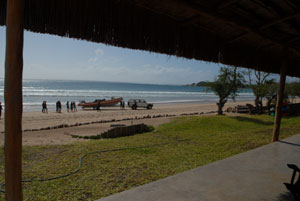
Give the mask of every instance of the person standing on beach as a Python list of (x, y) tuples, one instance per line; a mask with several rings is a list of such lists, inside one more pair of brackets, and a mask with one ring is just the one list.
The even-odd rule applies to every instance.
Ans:
[(0, 120), (1, 118), (3, 108), (1, 104), (1, 101), (0, 104)]
[(56, 103), (56, 112), (59, 113), (61, 112), (61, 103), (62, 102), (58, 101)]
[(74, 112), (77, 112), (76, 104), (74, 100), (73, 102), (73, 108)]
[(98, 102), (97, 107), (97, 112), (100, 111), (101, 111), (100, 108), (101, 104), (99, 100)]
[(61, 106), (61, 101), (58, 101), (58, 112), (61, 113), (62, 105)]
[(71, 101), (70, 105), (70, 109), (72, 113), (73, 111), (73, 101)]
[(42, 106), (42, 112), (44, 113), (48, 113), (46, 101), (43, 101)]
[(123, 109), (125, 108), (125, 103), (126, 102), (122, 101), (120, 103), (120, 108)]
[(67, 101), (66, 105), (67, 109), (67, 112), (69, 112), (69, 101)]

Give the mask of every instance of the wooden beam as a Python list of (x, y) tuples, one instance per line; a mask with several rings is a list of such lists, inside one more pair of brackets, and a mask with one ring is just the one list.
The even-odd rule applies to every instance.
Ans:
[(300, 39), (300, 36), (296, 36), (298, 37), (292, 38), (288, 41), (287, 42), (287, 43), (291, 43), (296, 41)]
[(246, 36), (251, 33), (253, 33), (256, 31), (254, 30), (259, 31), (260, 31), (269, 27), (285, 21), (296, 17), (299, 15), (300, 15), (300, 12), (298, 12), (294, 13), (294, 14), (279, 18), (260, 27), (256, 29), (253, 29), (238, 36), (227, 42), (226, 44), (229, 44), (234, 42)]
[(223, 0), (221, 4), (220, 2), (217, 6), (217, 9), (220, 10), (225, 8), (230, 5), (239, 1), (241, 0), (229, 0), (225, 1)]
[[(269, 41), (284, 48), (284, 47), (288, 47), (290, 51), (298, 55), (300, 55), (300, 51), (291, 46), (287, 46), (287, 44), (283, 41), (276, 39), (267, 35), (261, 34), (258, 30), (246, 25), (242, 22), (240, 22), (237, 20), (217, 13), (213, 10), (210, 10), (202, 7), (197, 4), (192, 2), (189, 2), (185, 4), (177, 7), (184, 6), (188, 6), (198, 11), (198, 15), (206, 16), (215, 20), (221, 23), (227, 24), (240, 29), (244, 30), (246, 34), (247, 33), (250, 32), (258, 36), (267, 41)], [(224, 43), (227, 44), (228, 42)], [(237, 36), (240, 37), (242, 36)]]
[[(279, 140), (279, 136), (280, 128), (282, 113), (282, 107), (284, 92), (286, 77), (286, 73), (288, 66), (286, 57), (284, 57), (284, 60), (281, 66), (280, 73), (280, 83), (277, 96), (277, 100), (275, 118), (273, 134), (273, 142), (275, 142)], [(286, 51), (285, 54), (287, 54)]]
[(4, 95), (5, 99), (5, 179), (6, 201), (23, 201), (22, 186), (21, 182), (22, 180), (22, 84), (23, 62), (23, 45), (24, 23), (24, 0), (7, 0), (6, 43), (5, 72), (5, 91)]
[(284, 17), (281, 17), (275, 20), (260, 27), (257, 29), (261, 30), (265, 29), (269, 27), (285, 21), (288, 20), (289, 20), (296, 17), (300, 15), (300, 12), (299, 11), (295, 13), (294, 14), (288, 15)]

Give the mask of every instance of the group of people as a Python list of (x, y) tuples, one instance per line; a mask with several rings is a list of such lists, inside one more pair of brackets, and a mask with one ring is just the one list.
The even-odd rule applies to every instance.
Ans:
[[(68, 100), (66, 104), (67, 112), (77, 112), (76, 104), (75, 101), (71, 101), (70, 103)], [(61, 101), (57, 101), (56, 104), (56, 111), (57, 113), (61, 113), (62, 109), (62, 106)], [(47, 102), (45, 101), (43, 101), (42, 106), (42, 112), (44, 113), (48, 113)], [(0, 110), (1, 108), (2, 110), (1, 102), (0, 103)], [(0, 111), (0, 119), (1, 117), (1, 110)]]
[(125, 102), (123, 101), (120, 102), (120, 107), (121, 109), (125, 109)]
[(68, 100), (66, 104), (67, 112), (71, 112), (69, 111), (73, 112), (77, 112), (76, 104), (75, 101), (71, 101), (71, 102), (70, 104)]

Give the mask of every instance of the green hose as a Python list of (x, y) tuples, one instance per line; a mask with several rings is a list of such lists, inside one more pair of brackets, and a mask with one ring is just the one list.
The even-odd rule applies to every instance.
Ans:
[[(156, 144), (147, 146), (133, 147), (121, 148), (115, 149), (103, 150), (92, 152), (87, 153), (80, 157), (79, 164), (77, 169), (69, 173), (62, 175), (54, 177), (38, 179), (24, 180), (21, 181), (24, 183), (36, 182), (38, 181), (40, 182), (53, 180), (70, 176), (75, 174), (79, 172), (81, 168), (83, 159), (87, 156), (93, 154), (109, 152), (121, 151), (125, 150), (136, 149), (146, 148), (160, 146), (166, 145), (172, 143), (163, 143), (159, 144)], [(2, 189), (3, 186), (5, 186), (5, 183), (4, 183), (0, 185), (0, 192), (5, 193), (5, 190)], [(188, 141), (190, 140), (177, 140), (177, 142)]]

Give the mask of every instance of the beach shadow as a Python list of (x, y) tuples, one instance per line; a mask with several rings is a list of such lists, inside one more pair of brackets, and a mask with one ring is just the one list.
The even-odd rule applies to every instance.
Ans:
[(246, 117), (242, 116), (235, 116), (230, 118), (233, 118), (239, 121), (244, 122), (249, 122), (257, 124), (266, 125), (272, 125), (275, 123), (271, 122), (267, 122), (262, 120)]
[(295, 146), (300, 146), (300, 144), (288, 142), (280, 140), (278, 142), (290, 145)]
[(290, 192), (284, 192), (286, 193), (282, 193), (277, 197), (276, 201), (295, 201), (294, 197), (293, 196)]

